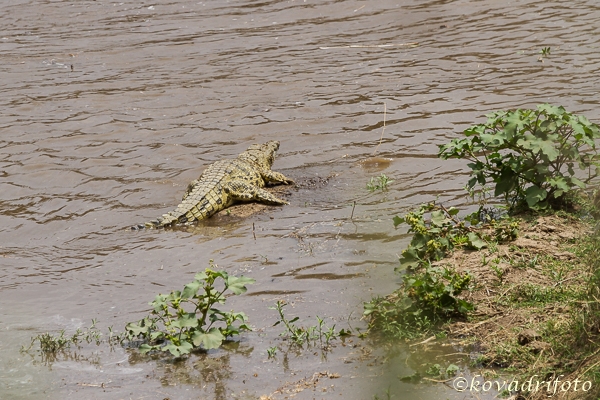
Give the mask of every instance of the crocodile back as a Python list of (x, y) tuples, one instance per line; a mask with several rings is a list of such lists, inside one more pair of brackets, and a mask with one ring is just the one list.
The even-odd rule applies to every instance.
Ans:
[(286, 202), (259, 191), (265, 186), (265, 179), (288, 184), (293, 182), (282, 175), (270, 170), (274, 160), (275, 154), (280, 145), (278, 141), (270, 141), (263, 144), (253, 144), (236, 158), (218, 161), (212, 164), (202, 173), (200, 177), (189, 185), (180, 203), (176, 209), (164, 214), (156, 220), (137, 227), (166, 227), (175, 224), (205, 219), (233, 204), (237, 199), (243, 201), (253, 199), (258, 199), (273, 204), (288, 204)]
[(279, 141), (270, 141), (263, 144), (253, 144), (244, 152), (239, 155), (237, 159), (243, 160), (263, 170), (270, 169), (274, 161), (276, 151), (279, 149), (280, 143)]
[(218, 212), (232, 205), (234, 201), (224, 190), (223, 185), (232, 181), (243, 181), (258, 187), (264, 187), (265, 183), (260, 173), (250, 164), (246, 160), (234, 159), (218, 161), (208, 167), (202, 174), (192, 187), (188, 189), (181, 202), (176, 209), (165, 214), (153, 223), (154, 227), (163, 227), (178, 223), (184, 223), (208, 218)]

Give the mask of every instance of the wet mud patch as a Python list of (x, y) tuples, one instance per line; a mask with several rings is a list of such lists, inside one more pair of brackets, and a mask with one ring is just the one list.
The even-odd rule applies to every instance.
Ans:
[(359, 161), (357, 165), (364, 169), (367, 172), (371, 173), (383, 171), (389, 167), (394, 160), (391, 158), (381, 157), (377, 157), (373, 156)]
[(259, 400), (275, 400), (279, 398), (286, 398), (296, 396), (297, 394), (306, 390), (310, 390), (319, 392), (323, 394), (329, 390), (330, 391), (334, 389), (335, 385), (330, 384), (329, 380), (340, 378), (340, 375), (336, 373), (332, 373), (328, 371), (323, 371), (321, 372), (316, 372), (309, 378), (303, 378), (294, 382), (286, 382), (271, 394), (261, 396)]

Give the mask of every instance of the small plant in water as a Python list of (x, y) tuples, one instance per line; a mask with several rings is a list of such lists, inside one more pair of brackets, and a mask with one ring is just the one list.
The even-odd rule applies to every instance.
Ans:
[[(84, 342), (89, 344), (94, 343), (99, 346), (102, 342), (102, 334), (96, 326), (97, 320), (93, 319), (90, 327), (83, 330), (82, 329), (78, 329), (70, 336), (65, 335), (65, 330), (61, 330), (58, 335), (54, 335), (48, 332), (36, 336), (32, 338), (31, 343), (28, 347), (22, 347), (20, 351), (27, 351), (33, 347), (36, 342), (39, 343), (40, 349), (43, 353), (55, 353), (61, 351), (70, 349), (71, 345), (77, 346)], [(109, 340), (112, 343), (116, 338), (118, 342), (117, 336), (113, 335), (112, 328), (109, 328), (110, 333)]]
[(272, 346), (267, 349), (268, 358), (274, 358), (277, 352), (278, 348), (276, 346)]
[[(224, 271), (213, 270), (217, 267), (210, 259), (210, 267), (203, 272), (196, 274), (194, 281), (185, 285), (183, 291), (174, 291), (167, 295), (160, 294), (149, 304), (154, 308), (150, 315), (137, 322), (131, 322), (126, 325), (126, 336), (129, 341), (141, 339), (144, 343), (139, 346), (140, 352), (145, 353), (153, 350), (168, 351), (175, 356), (181, 356), (201, 347), (208, 350), (220, 347), (225, 339), (251, 329), (246, 324), (247, 318), (244, 313), (226, 312), (216, 309), (215, 305), (225, 303), (225, 291), (238, 295), (247, 291), (246, 285), (256, 282), (251, 278), (230, 276)], [(224, 285), (221, 289), (217, 289), (216, 283), (220, 279)], [(235, 326), (236, 321), (240, 321), (239, 325)], [(184, 305), (188, 306), (187, 311)]]
[(385, 191), (388, 190), (388, 185), (394, 182), (394, 180), (390, 180), (385, 174), (382, 174), (378, 177), (372, 177), (368, 183), (367, 184), (367, 189), (372, 192), (379, 190)]
[(377, 394), (373, 396), (373, 400), (391, 400), (392, 398), (391, 392), (390, 391), (390, 387), (388, 387), (385, 392), (385, 398), (380, 398)]
[(456, 375), (460, 368), (454, 364), (450, 364), (448, 367), (444, 368), (439, 364), (433, 364), (427, 369), (426, 374), (440, 379), (447, 379)]
[(97, 320), (93, 319), (90, 328), (78, 329), (71, 335), (67, 335), (65, 330), (61, 330), (58, 334), (54, 334), (47, 332), (33, 337), (29, 346), (22, 346), (20, 350), (23, 353), (28, 353), (37, 342), (39, 345), (39, 349), (43, 363), (51, 363), (63, 357), (66, 359), (88, 359), (71, 348), (75, 346), (77, 350), (81, 349), (83, 344), (94, 344), (98, 346), (104, 342), (111, 346), (122, 343), (124, 339), (123, 334), (117, 334), (109, 327), (109, 335), (105, 338), (96, 325)]
[(543, 47), (540, 51), (540, 53), (542, 57), (546, 57), (550, 55), (551, 51), (551, 48), (549, 47)]
[(298, 327), (293, 323), (300, 319), (298, 317), (288, 320), (284, 314), (283, 310), (287, 303), (278, 300), (275, 307), (270, 307), (270, 309), (277, 310), (280, 318), (273, 326), (283, 323), (286, 329), (287, 330), (280, 335), (291, 339), (293, 343), (301, 346), (305, 343), (311, 344), (311, 341), (314, 345), (318, 339), (322, 349), (328, 349), (331, 341), (336, 339), (341, 336), (349, 335), (349, 332), (343, 329), (338, 332), (335, 331), (335, 324), (332, 328), (326, 326), (323, 319), (316, 317), (318, 322), (317, 326), (303, 327)]

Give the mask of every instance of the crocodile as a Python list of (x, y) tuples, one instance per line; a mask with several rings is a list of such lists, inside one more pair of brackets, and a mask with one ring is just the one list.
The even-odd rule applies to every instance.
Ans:
[(293, 184), (294, 182), (280, 173), (271, 170), (275, 155), (280, 145), (279, 141), (270, 141), (263, 144), (253, 144), (236, 158), (217, 161), (206, 168), (198, 179), (191, 182), (187, 188), (181, 202), (176, 209), (165, 214), (155, 220), (131, 227), (135, 230), (149, 228), (163, 228), (205, 219), (237, 202), (251, 201), (253, 200), (272, 205), (285, 205), (290, 203), (276, 197), (264, 189), (267, 183)]

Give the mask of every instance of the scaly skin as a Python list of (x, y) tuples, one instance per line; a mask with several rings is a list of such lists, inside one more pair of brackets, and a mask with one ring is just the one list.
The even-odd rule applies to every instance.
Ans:
[(205, 219), (237, 202), (253, 200), (274, 205), (283, 205), (289, 203), (272, 195), (267, 191), (263, 189), (266, 183), (274, 183), (293, 184), (292, 180), (287, 178), (282, 174), (271, 170), (275, 155), (279, 147), (279, 141), (270, 141), (262, 145), (256, 144), (252, 145), (235, 159), (222, 160), (210, 165), (201, 175), (198, 179), (193, 181), (189, 184), (180, 204), (173, 210), (154, 221), (132, 227), (132, 229), (159, 228)]

